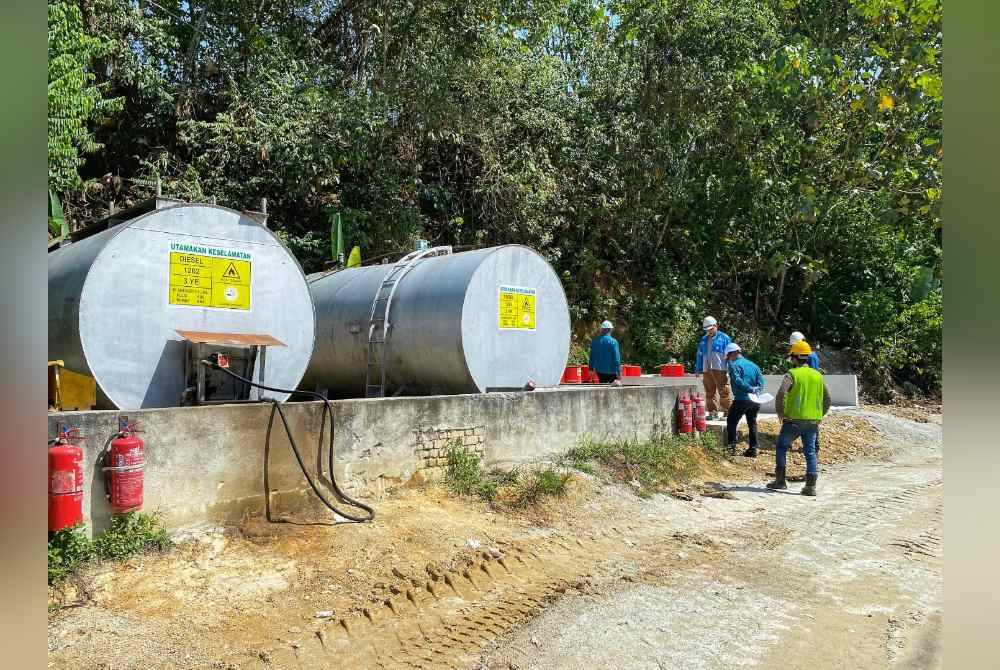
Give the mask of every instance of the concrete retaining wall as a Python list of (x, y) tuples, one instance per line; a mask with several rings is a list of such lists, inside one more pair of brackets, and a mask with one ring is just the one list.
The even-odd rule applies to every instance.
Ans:
[[(691, 380), (673, 380), (667, 385), (625, 388), (563, 388), (516, 393), (334, 401), (336, 475), (344, 490), (370, 501), (421, 472), (425, 475), (439, 473), (443, 462), (441, 448), (456, 440), (481, 453), (487, 462), (505, 465), (535, 461), (566, 451), (586, 436), (594, 439), (647, 438), (673, 432), (673, 411), (679, 390), (694, 388)], [(195, 524), (237, 521), (247, 510), (262, 510), (262, 454), (270, 405), (227, 405), (219, 406), (120, 411), (69, 412), (49, 415), (49, 435), (54, 437), (60, 422), (79, 427), (85, 437), (85, 521), (92, 532), (105, 528), (111, 516), (104, 493), (103, 476), (96, 459), (108, 437), (116, 431), (120, 414), (141, 422), (146, 448), (145, 511), (160, 511), (168, 528), (176, 531)], [(294, 459), (278, 417), (272, 435), (270, 482), (278, 506), (285, 510), (303, 499), (307, 486)], [(296, 442), (307, 464), (315, 468), (322, 402), (283, 404)]]
[[(855, 406), (859, 405), (857, 377), (853, 375), (823, 375), (830, 392), (833, 406)], [(623, 383), (627, 386), (653, 386), (663, 383), (669, 383), (673, 379), (650, 375), (639, 377), (623, 378)], [(784, 375), (765, 375), (766, 392), (776, 395)], [(704, 391), (700, 380), (689, 375), (679, 379), (686, 380), (690, 383), (695, 383), (700, 391)], [(773, 401), (762, 406), (761, 411), (765, 413), (773, 413), (775, 410)]]

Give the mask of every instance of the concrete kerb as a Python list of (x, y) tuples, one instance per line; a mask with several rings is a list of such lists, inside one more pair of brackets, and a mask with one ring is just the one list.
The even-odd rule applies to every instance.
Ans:
[[(691, 380), (676, 380), (673, 384), (642, 387), (562, 387), (529, 392), (332, 401), (335, 423), (336, 477), (345, 491), (370, 501), (411, 479), (419, 471), (442, 466), (440, 451), (432, 457), (426, 447), (428, 434), (432, 443), (461, 429), (463, 443), (481, 453), (488, 464), (511, 465), (554, 459), (586, 438), (603, 440), (644, 439), (674, 432), (674, 410), (678, 392), (696, 388)], [(252, 404), (141, 410), (55, 413), (49, 415), (49, 436), (54, 436), (60, 423), (76, 426), (87, 439), (83, 444), (85, 481), (84, 518), (90, 532), (100, 532), (110, 522), (110, 507), (104, 493), (103, 473), (97, 458), (107, 438), (116, 432), (120, 415), (141, 423), (146, 446), (145, 511), (159, 511), (171, 532), (202, 524), (236, 522), (249, 510), (262, 510), (263, 445), (270, 405)], [(270, 480), (276, 506), (289, 513), (310, 496), (278, 417), (272, 432)], [(282, 405), (305, 462), (314, 468), (320, 456), (316, 449), (323, 405), (320, 401)]]

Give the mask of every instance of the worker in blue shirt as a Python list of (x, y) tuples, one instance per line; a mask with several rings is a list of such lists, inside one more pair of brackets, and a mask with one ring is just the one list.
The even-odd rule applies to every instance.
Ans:
[(605, 320), (600, 326), (601, 334), (593, 339), (590, 350), (589, 359), (589, 369), (597, 374), (601, 384), (620, 384), (621, 374), (621, 358), (619, 342), (610, 334), (613, 327), (611, 321)]
[[(806, 362), (806, 366), (820, 371), (820, 362), (817, 354), (814, 349), (809, 355)], [(789, 346), (793, 345), (797, 342), (806, 340), (803, 333), (796, 331), (791, 334), (788, 342)]]
[(734, 456), (736, 452), (737, 436), (737, 428), (740, 420), (745, 414), (747, 422), (749, 447), (743, 453), (743, 457), (756, 457), (758, 453), (757, 417), (760, 406), (749, 398), (750, 393), (759, 394), (764, 390), (765, 381), (760, 368), (754, 363), (742, 355), (741, 348), (737, 343), (729, 343), (725, 350), (729, 376), (733, 394), (733, 400), (727, 416), (727, 447), (730, 455)]
[(730, 337), (719, 329), (717, 321), (713, 316), (706, 316), (703, 321), (703, 328), (705, 335), (701, 337), (697, 348), (694, 372), (701, 375), (705, 390), (707, 420), (723, 419), (730, 408), (731, 401), (728, 375), (726, 369), (725, 348), (731, 341)]

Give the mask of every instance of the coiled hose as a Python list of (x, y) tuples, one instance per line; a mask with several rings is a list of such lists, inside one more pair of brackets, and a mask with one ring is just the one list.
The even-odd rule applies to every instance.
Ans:
[[(335, 514), (351, 521), (360, 523), (372, 521), (376, 515), (373, 508), (350, 497), (340, 489), (334, 474), (334, 423), (332, 407), (329, 401), (324, 395), (314, 392), (283, 389), (263, 385), (241, 376), (208, 360), (202, 360), (202, 364), (220, 370), (244, 383), (263, 390), (288, 394), (297, 393), (314, 397), (324, 402), (324, 407), (317, 449), (322, 452), (326, 416), (328, 415), (330, 428), (328, 458), (329, 480), (332, 489), (340, 502), (365, 511), (367, 514), (363, 516), (347, 513), (337, 508), (321, 491), (309, 473), (280, 404), (278, 400), (271, 398), (272, 407), (266, 433), (264, 453), (264, 472), (263, 476), (266, 518), (270, 522), (274, 522), (271, 513), (269, 478), (269, 459), (271, 435), (275, 413), (279, 415), (296, 459), (310, 487), (324, 505)], [(323, 477), (322, 466), (318, 476)]]

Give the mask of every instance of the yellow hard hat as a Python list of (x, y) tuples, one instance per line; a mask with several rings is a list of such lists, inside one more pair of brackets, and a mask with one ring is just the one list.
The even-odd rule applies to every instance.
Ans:
[(789, 352), (791, 355), (800, 356), (807, 356), (811, 354), (812, 350), (809, 344), (804, 340), (800, 340), (791, 345)]

